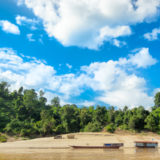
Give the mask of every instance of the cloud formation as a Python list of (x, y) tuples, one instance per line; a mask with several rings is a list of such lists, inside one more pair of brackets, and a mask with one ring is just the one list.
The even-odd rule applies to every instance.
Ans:
[[(124, 58), (121, 58), (117, 61), (113, 61), (111, 60), (107, 62), (99, 63), (100, 62), (93, 63), (88, 66), (82, 68), (87, 74), (88, 79), (86, 82), (88, 83), (87, 86), (90, 86), (93, 90), (97, 92), (98, 91), (102, 93), (98, 98), (97, 96), (97, 100), (102, 101), (107, 104), (109, 104), (115, 106), (122, 107), (126, 105), (132, 107), (143, 105), (146, 107), (152, 106), (153, 104), (153, 97), (152, 97), (147, 94), (147, 90), (145, 78), (137, 76), (134, 72), (135, 68), (145, 68), (152, 65), (156, 63), (156, 60), (152, 58), (152, 57), (149, 53), (147, 48), (142, 48), (142, 49), (137, 52), (137, 53), (133, 55), (130, 54), (128, 59)], [(127, 69), (132, 69), (132, 71), (130, 70)]]
[(139, 52), (135, 55), (128, 55), (130, 56), (129, 63), (132, 63), (130, 64), (135, 65), (139, 68), (146, 68), (153, 65), (157, 63), (157, 60), (150, 55), (149, 50), (148, 48), (143, 48), (139, 50)]
[(141, 105), (148, 107), (153, 105), (153, 97), (147, 94), (147, 86), (146, 81), (143, 77), (137, 76), (134, 70), (138, 71), (138, 68), (146, 68), (156, 63), (156, 61), (150, 54), (148, 49), (144, 48), (137, 50), (137, 52), (131, 55), (131, 54), (126, 58), (121, 58), (116, 61), (110, 60), (106, 62), (98, 62), (92, 63), (87, 66), (82, 66), (78, 72), (74, 73), (59, 75), (53, 67), (48, 65), (43, 61), (31, 57), (21, 56), (11, 49), (7, 48), (0, 48), (0, 81), (6, 81), (10, 83), (13, 88), (10, 88), (13, 90), (23, 86), (26, 88), (34, 88), (37, 90), (42, 89), (46, 92), (46, 96), (57, 95), (61, 97), (63, 101), (68, 102), (72, 102), (73, 98), (80, 96), (88, 89), (92, 90), (94, 94), (91, 102), (84, 98), (83, 100), (77, 101), (77, 104), (90, 104), (102, 102), (111, 105), (122, 107), (126, 105), (133, 107)]
[(149, 50), (148, 48), (139, 48), (141, 49), (137, 49), (134, 51), (132, 52), (137, 54), (129, 54), (129, 58), (128, 59), (126, 58), (121, 58), (119, 59), (119, 63), (120, 65), (124, 65), (127, 66), (128, 64), (128, 68), (130, 65), (131, 67), (134, 66), (138, 68), (146, 68), (153, 65), (157, 63), (157, 60), (150, 55)]
[(35, 42), (36, 41), (33, 37), (33, 34), (29, 33), (31, 34), (28, 34), (26, 35), (28, 40), (31, 42)]
[(16, 23), (21, 26), (24, 25), (29, 25), (32, 30), (35, 30), (36, 28), (37, 23), (38, 25), (38, 20), (28, 18), (24, 16), (17, 15), (16, 18)]
[(17, 26), (14, 24), (13, 24), (10, 22), (6, 20), (0, 20), (0, 26), (4, 32), (18, 35), (20, 34), (20, 30), (19, 30), (18, 26)]
[(38, 17), (43, 20), (44, 27), (49, 36), (54, 37), (65, 46), (73, 46), (86, 47), (90, 49), (96, 49), (100, 46), (106, 41), (111, 41), (120, 37), (132, 35), (131, 25), (139, 23), (152, 21), (156, 16), (159, 10), (160, 0), (91, 0), (93, 1), (83, 0), (79, 1), (75, 0), (19, 0), (19, 2), (23, 3), (29, 8), (33, 10), (34, 14)]
[(157, 40), (159, 35), (160, 35), (160, 28), (157, 28), (153, 29), (151, 33), (146, 33), (144, 34), (144, 38), (150, 41), (152, 41)]

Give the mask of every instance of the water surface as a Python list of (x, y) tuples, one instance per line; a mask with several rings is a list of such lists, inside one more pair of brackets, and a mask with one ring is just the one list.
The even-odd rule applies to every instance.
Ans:
[(21, 150), (17, 151), (9, 150), (12, 152), (8, 153), (0, 153), (0, 160), (160, 160), (160, 150), (156, 149), (137, 149), (130, 148), (126, 149), (122, 149), (118, 150), (108, 149), (103, 150), (99, 149), (100, 150), (92, 149), (88, 150), (80, 149), (62, 149), (38, 150), (33, 150), (35, 149), (29, 150)]

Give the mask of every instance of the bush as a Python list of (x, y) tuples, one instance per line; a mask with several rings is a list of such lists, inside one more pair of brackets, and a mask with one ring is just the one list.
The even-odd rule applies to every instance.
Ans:
[(31, 136), (32, 135), (31, 132), (32, 132), (31, 129), (21, 129), (20, 134), (20, 136), (27, 137)]
[(65, 129), (62, 124), (59, 124), (54, 130), (55, 133), (57, 134), (61, 134), (65, 133)]
[(22, 125), (23, 125), (22, 122), (18, 121), (20, 120), (14, 119), (9, 123), (7, 124), (4, 130), (7, 134), (12, 135), (18, 135), (20, 132)]
[(31, 126), (29, 125), (31, 124), (27, 124), (23, 127), (25, 128), (22, 128), (20, 132), (20, 136), (27, 137), (34, 137), (36, 134), (36, 130)]
[(1, 135), (0, 133), (0, 142), (2, 142), (2, 143), (7, 141), (7, 137), (5, 135)]
[(115, 125), (112, 123), (110, 124), (105, 127), (106, 131), (111, 132), (109, 133), (114, 133), (116, 129)]
[(98, 132), (102, 130), (101, 125), (99, 123), (95, 122), (90, 122), (85, 126), (84, 131), (85, 132)]
[(118, 127), (122, 130), (128, 130), (128, 126), (125, 124), (122, 125)]

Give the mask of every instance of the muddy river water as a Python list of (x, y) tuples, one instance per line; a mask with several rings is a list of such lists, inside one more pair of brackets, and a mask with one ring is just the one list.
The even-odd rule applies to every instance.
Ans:
[(3, 151), (1, 152), (0, 150), (0, 160), (160, 160), (160, 149), (140, 149), (126, 148), (128, 149), (111, 150), (113, 149), (98, 150), (92, 149), (88, 150), (80, 149), (64, 149), (36, 150), (31, 149), (29, 150), (20, 150), (22, 149), (17, 150)]

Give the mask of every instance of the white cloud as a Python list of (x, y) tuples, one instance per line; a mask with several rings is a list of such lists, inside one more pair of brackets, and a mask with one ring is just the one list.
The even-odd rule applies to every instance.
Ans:
[(121, 41), (120, 41), (117, 39), (113, 39), (112, 43), (114, 43), (112, 44), (118, 47), (121, 47), (127, 44), (125, 43), (127, 42)]
[(39, 23), (38, 20), (34, 19), (31, 19), (24, 16), (17, 15), (16, 18), (16, 23), (19, 25), (30, 25), (31, 29), (34, 30), (36, 29), (36, 25)]
[(17, 3), (18, 6), (22, 5), (24, 2), (24, 0), (18, 0)]
[(95, 102), (89, 101), (84, 101), (76, 105), (88, 107), (91, 106), (95, 106), (96, 105)]
[(100, 30), (100, 34), (96, 41), (97, 41), (96, 44), (98, 46), (95, 46), (95, 42), (93, 45), (91, 41), (90, 43), (90, 48), (94, 48), (96, 49), (103, 44), (104, 41), (111, 41), (115, 46), (119, 47), (124, 44), (119, 42), (121, 41), (119, 41), (115, 38), (123, 36), (131, 35), (132, 31), (131, 33), (131, 30), (129, 26), (119, 26), (115, 28), (111, 28), (107, 26), (105, 27)]
[[(63, 103), (68, 102), (66, 103), (72, 102), (72, 98), (80, 96), (83, 93), (88, 89), (92, 90), (94, 94), (93, 96), (93, 100), (89, 101), (85, 98), (80, 100), (77, 104), (84, 104), (88, 105), (95, 104), (99, 102), (103, 102), (107, 104), (116, 106), (121, 107), (127, 105), (131, 107), (142, 105), (146, 107), (153, 105), (153, 97), (147, 94), (147, 87), (146, 80), (142, 77), (136, 75), (137, 69), (140, 68), (145, 68), (151, 65), (155, 64), (152, 57), (149, 53), (148, 49), (143, 48), (135, 53), (135, 55), (129, 55), (129, 59), (121, 58), (116, 61), (111, 60), (106, 62), (98, 62), (92, 63), (88, 66), (82, 66), (78, 72), (73, 74), (74, 73), (59, 75), (53, 67), (48, 65), (42, 61), (31, 57), (21, 56), (17, 55), (16, 52), (11, 49), (5, 48), (0, 48), (0, 81), (4, 80), (10, 82), (12, 89), (16, 89), (23, 85), (26, 88), (34, 88), (37, 90), (42, 89), (46, 91), (46, 95), (50, 100), (55, 94), (61, 97)], [(132, 70), (128, 71), (127, 67), (132, 68)], [(141, 63), (136, 59), (141, 58)]]
[[(134, 74), (135, 67), (138, 68), (145, 68), (149, 66), (154, 65), (156, 62), (149, 53), (148, 49), (146, 48), (142, 48), (141, 50), (137, 50), (137, 53), (134, 55), (129, 55), (129, 59), (123, 58), (121, 58), (117, 61), (113, 61), (111, 60), (107, 62), (99, 63), (98, 62), (90, 64), (89, 66), (82, 67), (82, 68), (86, 73), (88, 78), (87, 82), (87, 86), (89, 86), (95, 91), (101, 91), (102, 93), (97, 99), (97, 100), (102, 101), (107, 104), (122, 107), (125, 105), (132, 107), (143, 105), (146, 107), (152, 106), (153, 104), (153, 97), (148, 95), (147, 92), (146, 82), (144, 78), (138, 76)], [(133, 69), (129, 71), (128, 73), (128, 68)]]
[[(53, 67), (45, 65), (43, 62), (36, 60), (31, 59), (29, 62), (26, 62), (12, 50), (10, 49), (1, 48), (0, 51), (0, 69), (1, 77), (0, 75), (1, 80), (7, 80), (10, 82), (14, 81), (15, 86), (25, 85), (23, 86), (28, 87), (33, 87), (37, 88), (41, 86), (42, 85), (46, 85), (45, 78), (47, 77), (51, 78), (55, 73), (55, 71)], [(14, 80), (15, 78), (15, 82)]]
[(160, 92), (160, 88), (156, 88), (153, 92), (154, 97), (156, 94), (156, 93)]
[(70, 69), (72, 69), (72, 65), (71, 65), (67, 63), (66, 66)]
[(30, 42), (34, 42), (36, 40), (33, 38), (33, 34), (27, 34), (27, 38)]
[(53, 36), (61, 43), (66, 46), (71, 46), (71, 45), (90, 48), (91, 49), (96, 49), (104, 43), (104, 41), (109, 41), (113, 38), (116, 38), (129, 35), (132, 33), (130, 27), (131, 25), (139, 23), (152, 21), (158, 14), (160, 4), (160, 0), (93, 0), (89, 1), (83, 0), (79, 1), (75, 0), (24, 0), (24, 4), (29, 8), (33, 10), (34, 14), (38, 17), (43, 20), (44, 27), (49, 36)]
[(140, 48), (142, 49), (137, 49), (132, 52), (137, 54), (129, 54), (128, 59), (124, 58), (120, 58), (119, 61), (119, 65), (128, 65), (128, 69), (131, 65), (132, 68), (134, 66), (138, 68), (146, 68), (153, 65), (157, 63), (157, 60), (150, 55), (149, 50), (148, 48)]
[(157, 40), (160, 33), (160, 28), (157, 28), (153, 29), (151, 33), (146, 33), (144, 34), (144, 38), (150, 41)]
[(0, 20), (0, 26), (4, 32), (18, 35), (20, 34), (20, 30), (19, 30), (18, 26), (17, 26), (14, 24), (13, 24), (10, 22), (6, 20)]
[(153, 104), (153, 97), (147, 95), (146, 90), (145, 85), (146, 87), (145, 80), (142, 78), (138, 77), (135, 75), (125, 75), (123, 76), (118, 78), (115, 83), (116, 83), (116, 86), (112, 88), (112, 89), (105, 92), (103, 96), (99, 97), (99, 101), (100, 100), (106, 103), (111, 104), (114, 106), (124, 107), (126, 105), (132, 107), (138, 106), (142, 105), (146, 107), (151, 107)]
[(140, 67), (145, 68), (149, 66), (151, 66), (157, 63), (157, 60), (152, 57), (149, 53), (149, 49), (147, 48), (143, 48), (135, 55), (130, 55), (130, 60), (129, 58), (130, 64), (131, 62), (134, 66), (135, 65), (140, 68)]

